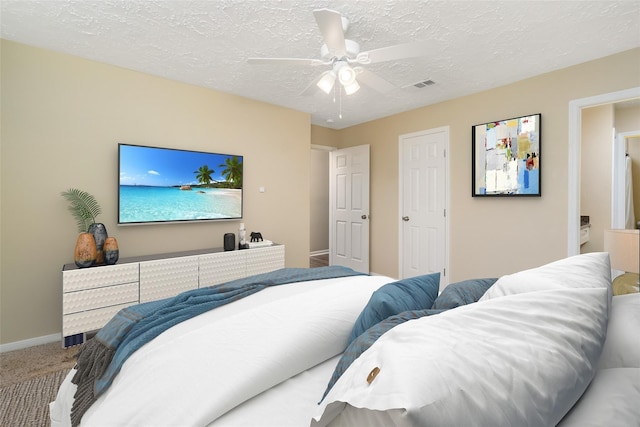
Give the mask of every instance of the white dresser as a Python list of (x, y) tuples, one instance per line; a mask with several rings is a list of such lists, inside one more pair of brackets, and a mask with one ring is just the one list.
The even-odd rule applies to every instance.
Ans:
[(217, 249), (200, 250), (122, 259), (115, 265), (109, 265), (79, 269), (75, 264), (65, 264), (62, 271), (63, 290), (62, 331), (64, 348), (85, 342), (86, 333), (98, 330), (103, 326), (121, 309), (131, 305), (170, 297), (187, 290), (218, 284), (245, 277), (284, 268), (285, 264), (285, 246), (275, 244), (271, 246), (243, 250), (225, 251), (221, 248)]

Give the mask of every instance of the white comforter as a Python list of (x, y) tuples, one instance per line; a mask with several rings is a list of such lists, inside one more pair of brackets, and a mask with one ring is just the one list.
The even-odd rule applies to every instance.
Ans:
[[(374, 290), (393, 280), (387, 277), (354, 276), (343, 278), (300, 283), (269, 288), (249, 297), (184, 322), (170, 329), (132, 355), (127, 361), (112, 385), (84, 415), (81, 426), (204, 426), (239, 404), (269, 388), (342, 352), (354, 322)], [(53, 427), (69, 425), (69, 410), (75, 388), (68, 377), (57, 398), (50, 406)], [(317, 400), (324, 390), (318, 389)]]

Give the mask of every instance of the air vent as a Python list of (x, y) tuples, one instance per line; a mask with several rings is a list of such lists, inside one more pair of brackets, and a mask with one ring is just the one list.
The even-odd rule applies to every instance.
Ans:
[(433, 80), (429, 79), (425, 80), (423, 80), (413, 83), (408, 84), (402, 87), (404, 89), (414, 90), (418, 89), (422, 89), (426, 87), (431, 86), (436, 84)]
[(435, 82), (429, 79), (430, 80), (426, 80), (422, 81), (412, 84), (412, 86), (413, 86), (420, 89), (425, 87), (430, 86), (435, 84)]

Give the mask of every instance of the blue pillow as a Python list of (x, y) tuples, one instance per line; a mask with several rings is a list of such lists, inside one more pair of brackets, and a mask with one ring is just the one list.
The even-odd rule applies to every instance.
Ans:
[(450, 309), (478, 301), (482, 296), (497, 280), (497, 278), (486, 278), (484, 279), (473, 279), (451, 284), (445, 287), (445, 288), (436, 299), (432, 307), (434, 309)]
[(349, 344), (345, 351), (342, 355), (330, 379), (326, 389), (320, 402), (321, 403), (340, 377), (356, 359), (370, 347), (382, 335), (394, 327), (407, 321), (430, 315), (438, 314), (445, 310), (441, 310), (423, 309), (425, 310), (407, 311), (389, 317), (371, 327), (361, 334), (353, 341)]
[(349, 344), (370, 327), (391, 316), (406, 311), (430, 309), (433, 305), (438, 295), (440, 276), (440, 272), (406, 279), (384, 285), (373, 293), (369, 301), (357, 319), (348, 340)]

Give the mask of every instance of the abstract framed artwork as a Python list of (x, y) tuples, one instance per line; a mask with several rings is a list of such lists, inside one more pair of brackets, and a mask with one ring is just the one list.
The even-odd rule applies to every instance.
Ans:
[(472, 126), (472, 197), (496, 196), (501, 197), (516, 197), (520, 196), (541, 197), (541, 113), (480, 124)]

